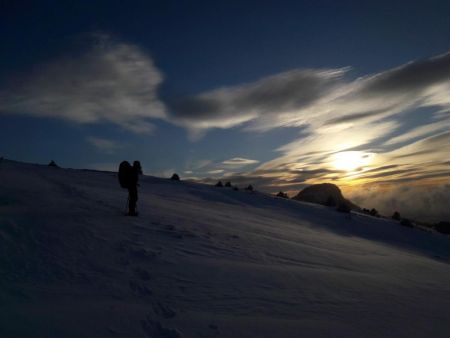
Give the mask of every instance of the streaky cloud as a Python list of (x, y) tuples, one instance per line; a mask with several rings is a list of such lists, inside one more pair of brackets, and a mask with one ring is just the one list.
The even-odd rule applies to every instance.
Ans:
[(187, 97), (176, 100), (170, 104), (171, 120), (175, 123), (191, 129), (230, 128), (265, 116), (295, 111), (313, 103), (319, 99), (336, 85), (347, 71), (347, 68), (341, 69), (298, 69), (278, 74), (264, 78), (252, 83), (230, 87), (226, 87), (202, 93), (195, 96)]
[(86, 138), (86, 141), (92, 145), (98, 150), (102, 152), (109, 153), (109, 154), (113, 153), (117, 150), (121, 149), (125, 147), (125, 145), (116, 141), (108, 139), (92, 136)]
[(156, 67), (151, 57), (135, 45), (119, 42), (104, 34), (95, 34), (92, 38), (93, 42), (86, 50), (65, 56), (37, 66), (15, 82), (4, 86), (0, 90), (0, 113), (9, 114), (23, 114), (39, 117), (49, 117), (62, 118), (73, 122), (85, 124), (103, 122), (112, 123), (137, 133), (145, 133), (150, 132), (155, 128), (149, 119), (162, 119), (166, 117), (166, 110), (165, 106), (158, 97), (157, 90), (163, 80), (163, 75)]
[(450, 72), (450, 52), (424, 60), (413, 61), (399, 67), (381, 73), (371, 77), (367, 81), (361, 94), (374, 95), (378, 94), (397, 95), (425, 90), (431, 86), (445, 82), (449, 80)]
[(260, 162), (257, 160), (249, 159), (245, 158), (236, 157), (223, 161), (222, 164), (229, 166), (238, 166), (236, 167), (246, 166), (252, 164), (256, 164)]

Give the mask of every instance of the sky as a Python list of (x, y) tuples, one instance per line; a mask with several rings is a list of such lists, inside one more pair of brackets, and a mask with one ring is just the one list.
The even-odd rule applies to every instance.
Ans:
[(450, 219), (447, 203), (450, 199), (450, 23), (450, 3), (446, 1), (229, 1), (223, 2), (203, 1), (83, 1), (71, 2), (49, 1), (5, 1), (0, 1), (0, 156), (21, 161), (44, 163), (54, 160), (63, 167), (116, 170), (122, 160), (140, 160), (145, 173), (165, 177), (177, 172), (183, 178), (212, 183), (220, 179), (242, 186), (251, 184), (259, 190), (273, 193), (281, 190), (293, 195), (308, 184), (329, 182), (337, 184), (347, 196), (363, 207), (375, 207), (386, 214), (397, 210), (411, 217), (433, 221)]

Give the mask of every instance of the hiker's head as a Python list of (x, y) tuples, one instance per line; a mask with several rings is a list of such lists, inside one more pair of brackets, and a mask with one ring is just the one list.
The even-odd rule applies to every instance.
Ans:
[(142, 174), (142, 170), (141, 165), (139, 161), (134, 161), (133, 164), (133, 168), (135, 168), (139, 174)]

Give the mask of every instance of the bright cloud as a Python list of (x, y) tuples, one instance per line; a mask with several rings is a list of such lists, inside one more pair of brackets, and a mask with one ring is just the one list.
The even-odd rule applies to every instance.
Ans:
[[(373, 157), (375, 161), (355, 160), (351, 166), (363, 172), (383, 165), (383, 161), (393, 165), (428, 162), (449, 157), (448, 136), (438, 134), (447, 131), (450, 124), (449, 112), (450, 108), (450, 52), (433, 58), (408, 63), (399, 67), (351, 81), (344, 79), (348, 68), (329, 70), (297, 70), (265, 78), (251, 84), (224, 88), (204, 93), (181, 102), (175, 115), (189, 127), (196, 128), (225, 127), (240, 124), (245, 120), (247, 129), (265, 130), (277, 127), (303, 126), (298, 139), (279, 148), (280, 156), (259, 166), (257, 170), (269, 171), (288, 170), (313, 170), (324, 168), (331, 170), (336, 169), (336, 154), (362, 152)], [(406, 126), (415, 120), (410, 115), (419, 108), (426, 107), (436, 111), (415, 125)], [(404, 159), (415, 155), (414, 161)], [(394, 148), (399, 143), (402, 148)]]
[(445, 111), (450, 109), (449, 89), (450, 73), (450, 53), (425, 60), (408, 63), (400, 67), (373, 75), (359, 78), (353, 81), (346, 81), (345, 76), (350, 68), (332, 69), (316, 69), (294, 70), (261, 79), (253, 83), (217, 89), (177, 101), (171, 105), (172, 120), (191, 129), (227, 128), (247, 123), (247, 129), (266, 130), (277, 127), (306, 125), (316, 128), (328, 126), (373, 122), (422, 107), (438, 107)]
[(154, 127), (149, 120), (166, 118), (166, 109), (163, 103), (158, 99), (157, 90), (163, 79), (161, 72), (155, 66), (152, 58), (135, 45), (117, 42), (104, 35), (95, 35), (96, 43), (88, 49), (76, 55), (69, 55), (35, 67), (24, 77), (0, 91), (0, 113), (17, 114), (25, 114), (38, 117), (56, 117), (79, 123), (109, 122), (138, 133), (152, 131)]
[(240, 167), (247, 166), (247, 165), (259, 163), (259, 161), (257, 160), (235, 157), (236, 158), (229, 159), (222, 162), (222, 164), (229, 166), (236, 167)]
[(224, 172), (224, 170), (222, 169), (218, 169), (216, 170), (212, 170), (207, 172), (208, 174), (213, 175), (223, 174)]
[(306, 69), (304, 70), (295, 70), (268, 77), (252, 83), (237, 86), (217, 89), (194, 96), (181, 99), (171, 103), (171, 120), (176, 123), (196, 132), (212, 128), (228, 128), (240, 125), (246, 122), (253, 121), (269, 116), (288, 114), (316, 103), (324, 96), (332, 92), (339, 81), (348, 69), (316, 70)]
[[(450, 161), (450, 135), (448, 131), (450, 124), (450, 52), (433, 58), (408, 63), (396, 68), (350, 81), (346, 80), (346, 69), (304, 71), (310, 76), (301, 76), (301, 71), (295, 71), (266, 78), (251, 84), (225, 88), (205, 93), (191, 99), (190, 107), (197, 106), (202, 115), (179, 113), (187, 127), (201, 117), (203, 123), (196, 128), (224, 127), (241, 124), (245, 117), (245, 129), (263, 131), (279, 127), (301, 127), (298, 138), (278, 148), (278, 156), (272, 160), (261, 164), (254, 170), (241, 173), (233, 173), (226, 178), (239, 183), (256, 185), (259, 189), (275, 192), (281, 187), (289, 191), (302, 188), (306, 185), (327, 181), (333, 182), (345, 188), (357, 184), (382, 186), (378, 191), (385, 191), (389, 185), (417, 185), (419, 181), (431, 187), (449, 183)], [(417, 204), (417, 210), (426, 211), (425, 202), (420, 204), (420, 196), (414, 196), (413, 203), (398, 203), (402, 208), (413, 208)], [(445, 199), (434, 199), (434, 209), (444, 210), (450, 196), (445, 188), (438, 195), (448, 194)], [(405, 199), (418, 189), (405, 189), (400, 196)], [(257, 96), (259, 86), (271, 89)], [(381, 205), (382, 195), (374, 200), (373, 206)], [(244, 95), (248, 107), (238, 104)], [(227, 122), (223, 126), (219, 125), (224, 117)], [(418, 118), (418, 110), (422, 108), (423, 114)], [(302, 81), (289, 81), (290, 76)], [(306, 86), (311, 90), (302, 92)]]

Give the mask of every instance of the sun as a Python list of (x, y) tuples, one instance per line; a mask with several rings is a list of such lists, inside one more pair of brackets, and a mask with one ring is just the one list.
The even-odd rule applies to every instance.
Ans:
[(332, 160), (332, 164), (336, 169), (350, 172), (362, 167), (369, 165), (374, 157), (374, 153), (368, 153), (360, 151), (344, 151), (346, 152), (341, 152), (334, 154)]

